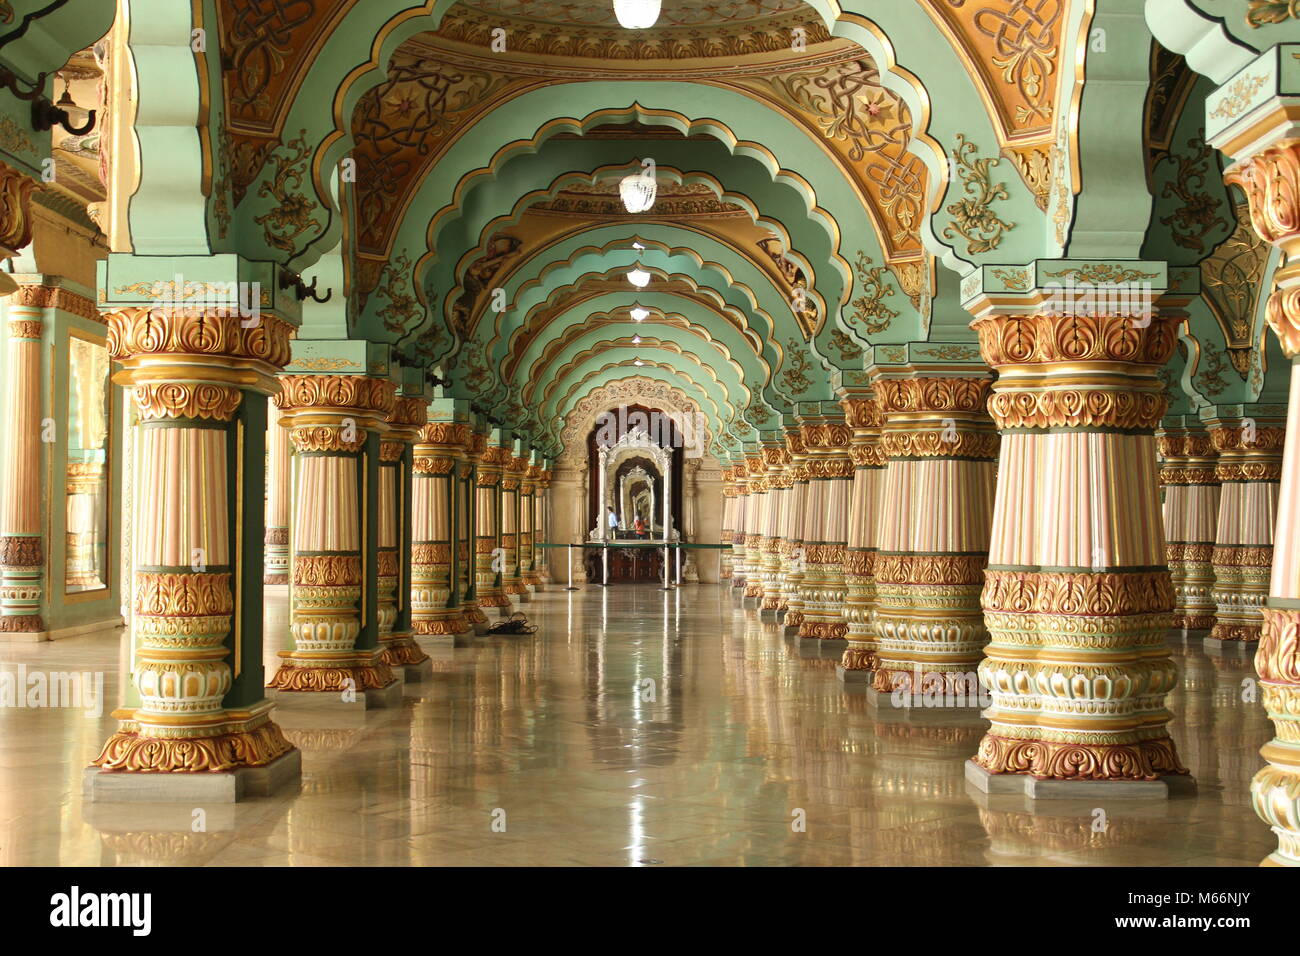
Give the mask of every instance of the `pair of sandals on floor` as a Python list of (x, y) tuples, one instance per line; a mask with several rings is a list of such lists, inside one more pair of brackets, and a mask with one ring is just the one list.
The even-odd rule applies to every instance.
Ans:
[(488, 628), (488, 634), (534, 634), (537, 630), (537, 626), (529, 623), (525, 615), (521, 612), (513, 612), (509, 618), (499, 621)]

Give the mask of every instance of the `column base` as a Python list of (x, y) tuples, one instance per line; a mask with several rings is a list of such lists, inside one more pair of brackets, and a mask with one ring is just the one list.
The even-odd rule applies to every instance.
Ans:
[(380, 639), (380, 660), (391, 668), (417, 668), (422, 664), (428, 663), (429, 658), (414, 640), (410, 633), (401, 633)]
[(827, 659), (839, 661), (842, 657), (843, 651), (845, 645), (843, 641), (827, 640), (816, 638), (801, 637), (798, 638), (799, 657), (807, 659)]
[(848, 669), (841, 664), (836, 667), (836, 678), (847, 686), (869, 687), (873, 679), (873, 670)]
[(352, 700), (346, 700), (341, 692), (300, 691), (268, 688), (267, 697), (280, 705), (296, 709), (309, 708), (324, 710), (363, 711), (397, 706), (401, 702), (403, 682), (394, 677), (389, 684), (381, 688), (358, 689)]
[(1041, 779), (1025, 774), (993, 774), (971, 760), (965, 762), (965, 780), (986, 795), (1018, 794), (1034, 799), (1066, 799), (1087, 800), (1110, 799), (1164, 800), (1172, 796), (1194, 793), (1196, 789), (1195, 780), (1189, 775), (1164, 775), (1155, 780), (1065, 780)]
[(1201, 642), (1210, 632), (1210, 628), (1188, 629), (1174, 627), (1167, 635), (1167, 641), (1179, 643), (1193, 644)]
[(7, 642), (23, 643), (49, 640), (48, 632), (42, 617), (38, 615), (14, 615), (12, 616), (0, 616), (0, 643)]
[(395, 673), (400, 677), (403, 683), (421, 683), (431, 679), (433, 672), (433, 662), (426, 654), (421, 662), (414, 664), (399, 665), (393, 668)]
[(1229, 657), (1253, 657), (1259, 646), (1259, 640), (1248, 641), (1244, 640), (1224, 640), (1206, 636), (1203, 642), (1203, 648), (1207, 654), (1214, 654)]
[(346, 656), (282, 650), (279, 655), (284, 661), (267, 687), (269, 699), (297, 704), (320, 703), (331, 709), (371, 708), (395, 705), (401, 698), (401, 683), (380, 656), (382, 652), (377, 649), (373, 651), (359, 651)]
[(209, 803), (235, 803), (250, 797), (269, 796), (282, 789), (298, 785), (301, 778), (301, 751), (295, 748), (263, 766), (238, 768), (230, 771), (185, 773), (170, 772), (116, 772), (88, 766), (83, 773), (83, 798), (89, 802), (153, 802), (198, 804)]
[(775, 623), (779, 623), (782, 613), (779, 609), (771, 608), (760, 608), (759, 614), (761, 620), (771, 621)]
[(883, 691), (871, 685), (866, 692), (868, 702), (874, 709), (882, 711), (895, 711), (913, 716), (939, 715), (944, 719), (978, 717), (989, 702), (981, 700), (978, 694), (973, 701), (967, 695), (951, 692), (942, 695), (919, 693)]

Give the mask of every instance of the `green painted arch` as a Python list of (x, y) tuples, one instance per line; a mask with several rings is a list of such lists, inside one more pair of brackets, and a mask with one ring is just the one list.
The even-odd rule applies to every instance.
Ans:
[[(508, 118), (505, 107), (493, 114), (505, 128), (538, 130), (531, 138), (500, 146), (486, 123), (479, 122), (455, 143), (420, 186), (397, 231), (393, 250), (423, 249), (416, 266), (416, 281), (426, 295), (454, 285), (447, 278), (427, 279), (427, 271), (438, 277), (453, 271), (455, 261), (438, 270), (437, 248), (466, 249), (478, 245), (483, 229), (495, 216), (508, 214), (521, 194), (547, 189), (557, 178), (579, 167), (590, 169), (593, 155), (601, 166), (605, 157), (623, 166), (637, 145), (627, 142), (546, 141), (561, 131), (580, 134), (591, 127), (618, 119), (671, 127), (685, 133), (710, 133), (723, 149), (705, 150), (700, 142), (654, 142), (655, 160), (679, 168), (710, 160), (714, 176), (721, 165), (729, 167), (721, 179), (728, 188), (763, 202), (763, 213), (783, 223), (792, 234), (789, 243), (809, 261), (818, 277), (819, 291), (832, 311), (849, 299), (853, 273), (841, 251), (845, 240), (834, 217), (824, 210), (827, 202), (840, 209), (862, 208), (851, 186), (823, 149), (790, 121), (784, 120), (789, 141), (785, 149), (803, 172), (792, 174), (762, 145), (740, 139), (712, 118), (690, 118), (702, 108), (691, 84), (662, 82), (633, 85), (667, 106), (650, 109), (636, 104), (618, 109), (604, 106), (609, 84), (585, 83), (535, 90), (510, 101), (508, 112), (520, 111), (522, 117)], [(731, 124), (759, 136), (773, 137), (774, 111), (738, 94), (730, 94), (729, 104), (743, 112)], [(461, 215), (470, 194), (486, 179), (507, 183), (495, 208), (480, 200), (472, 216)], [(851, 234), (849, 241), (880, 256), (878, 239), (865, 225)], [(528, 117), (551, 114), (554, 109), (572, 110), (585, 118), (556, 118), (538, 125)], [(799, 227), (805, 219), (818, 224), (819, 232)], [(821, 262), (831, 263), (832, 269), (818, 268)], [(439, 201), (454, 190), (452, 201)], [(733, 157), (756, 162), (740, 164)], [(791, 188), (773, 191), (773, 184)]]
[[(1275, 44), (1300, 41), (1300, 22), (1288, 19), (1275, 24), (1263, 24), (1253, 27), (1246, 20), (1246, 4), (1225, 4), (1220, 0), (1145, 0), (1144, 12), (1151, 31), (1166, 48), (1184, 55), (1193, 70), (1221, 84), (1252, 61), (1257, 54)], [(1224, 16), (1225, 7), (1231, 12), (1230, 16)]]
[[(937, 209), (948, 186), (948, 156), (938, 142), (950, 142), (958, 129), (970, 130), (973, 117), (980, 117), (988, 135), (973, 136), (987, 147), (994, 146), (991, 126), (978, 93), (954, 54), (941, 60), (924, 79), (903, 64), (931, 64), (936, 50), (950, 49), (947, 39), (917, 2), (876, 3), (872, 0), (809, 0), (808, 4), (834, 35), (857, 42), (878, 66), (883, 85), (906, 103), (914, 120), (909, 147), (930, 171), (929, 209)], [(399, 45), (420, 31), (435, 29), (454, 0), (430, 0), (396, 10), (377, 3), (359, 4), (346, 15), (327, 40), (296, 96), (284, 128), (315, 130), (319, 139), (311, 169), (322, 205), (331, 202), (324, 187), (328, 174), (351, 149), (350, 119), (361, 97), (385, 78), (387, 64)], [(970, 268), (940, 239), (926, 216), (920, 228), (926, 248), (959, 273)], [(338, 216), (332, 216), (322, 233), (298, 254), (309, 265), (315, 242), (332, 243), (330, 232), (339, 229)], [(356, 64), (342, 78), (334, 64)]]
[(597, 335), (585, 338), (572, 344), (547, 364), (548, 375), (544, 383), (536, 382), (533, 391), (540, 387), (541, 392), (532, 403), (538, 411), (532, 420), (544, 422), (555, 416), (557, 403), (565, 391), (564, 384), (572, 378), (580, 378), (593, 369), (622, 365), (624, 374), (634, 374), (636, 360), (659, 364), (673, 369), (681, 379), (692, 381), (706, 393), (717, 406), (737, 412), (748, 403), (748, 391), (736, 370), (727, 363), (711, 364), (692, 351), (676, 342), (681, 351), (665, 347), (630, 346), (614, 339)]
[[(491, 237), (515, 225), (532, 202), (549, 199), (572, 182), (593, 183), (611, 171), (627, 167), (602, 167), (594, 173), (570, 173), (560, 177), (542, 194), (530, 194), (518, 200), (510, 215), (496, 218), (481, 230), (478, 244), (464, 254), (455, 265), (456, 285), (443, 299), (442, 320), (450, 327), (450, 307), (462, 291), (464, 270), (481, 254)], [(762, 215), (749, 197), (725, 190), (714, 176), (704, 173), (686, 173), (660, 166), (660, 176), (691, 184), (700, 183), (708, 186), (721, 198), (746, 208), (754, 222), (765, 227), (780, 240), (788, 258), (797, 263), (811, 280), (810, 296), (815, 297), (822, 315), (826, 315), (825, 302), (816, 288), (818, 274), (815, 266), (798, 248), (781, 222)], [(684, 239), (700, 237), (718, 258), (741, 263), (767, 254), (757, 249), (744, 249), (704, 231), (659, 218), (653, 212), (625, 223), (644, 233), (667, 229), (689, 233)], [(540, 257), (551, 255), (557, 240), (553, 240), (511, 267), (508, 277)], [(435, 267), (436, 277), (426, 281), (426, 294), (433, 300), (448, 270)], [(789, 313), (793, 319), (790, 304), (779, 291), (778, 297), (784, 305), (778, 308), (774, 301), (765, 307), (772, 314)], [(516, 308), (508, 280), (500, 286), (507, 289), (507, 301)], [(575, 228), (574, 233), (591, 231), (591, 227), (585, 224)], [(642, 234), (633, 238), (646, 241)], [(775, 288), (769, 280), (765, 283)]]
[[(743, 380), (751, 383), (751, 390), (761, 390), (772, 377), (772, 368), (754, 351), (750, 342), (737, 330), (728, 323), (717, 321), (717, 312), (688, 297), (673, 293), (658, 293), (642, 298), (641, 303), (651, 313), (642, 323), (623, 321), (616, 326), (604, 325), (592, 330), (608, 335), (612, 329), (645, 337), (665, 337), (667, 329), (690, 332), (704, 343), (720, 350), (724, 359), (738, 367)], [(531, 371), (544, 356), (556, 349), (556, 340), (574, 339), (584, 333), (577, 332), (593, 317), (612, 317), (623, 311), (625, 301), (621, 296), (603, 295), (575, 303), (557, 315), (547, 329), (547, 335), (520, 342), (524, 346), (504, 371), (515, 385), (520, 371)], [(774, 413), (787, 412), (793, 403), (785, 401), (770, 409)], [(673, 324), (665, 324), (665, 320), (677, 319), (686, 323), (688, 329), (684, 330)], [(761, 397), (754, 395), (751, 400), (758, 401)]]
[(633, 378), (644, 378), (665, 383), (682, 392), (706, 418), (707, 426), (715, 442), (726, 428), (729, 409), (717, 406), (704, 390), (692, 380), (682, 379), (675, 370), (652, 364), (632, 369), (632, 376), (624, 366), (612, 366), (590, 371), (580, 378), (570, 380), (562, 397), (556, 404), (558, 413), (538, 439), (556, 456), (565, 448), (562, 436), (575, 407), (584, 398), (598, 389), (611, 384)]
[(683, 371), (679, 365), (665, 359), (667, 352), (658, 356), (648, 358), (643, 366), (637, 367), (597, 354), (579, 367), (570, 370), (562, 380), (558, 381), (546, 406), (551, 414), (543, 420), (553, 424), (541, 433), (549, 435), (557, 454), (562, 447), (563, 421), (581, 399), (603, 385), (628, 377), (646, 377), (665, 382), (680, 390), (694, 401), (708, 420), (708, 426), (716, 442), (732, 432), (730, 422), (738, 413), (729, 401), (719, 399), (715, 391)]

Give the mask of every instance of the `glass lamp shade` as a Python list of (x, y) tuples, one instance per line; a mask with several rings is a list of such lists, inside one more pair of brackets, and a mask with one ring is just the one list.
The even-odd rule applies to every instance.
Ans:
[(631, 309), (630, 314), (634, 321), (641, 322), (648, 317), (650, 313), (647, 309), (638, 306)]
[(647, 286), (651, 277), (649, 273), (637, 266), (627, 274), (628, 279), (632, 284), (638, 288), (643, 288)]
[(649, 210), (655, 202), (657, 191), (657, 183), (655, 179), (639, 173), (635, 173), (623, 178), (620, 183), (620, 196), (626, 210), (630, 213), (640, 213)]
[(620, 25), (626, 29), (647, 29), (654, 26), (659, 16), (661, 5), (661, 0), (613, 0), (614, 11)]

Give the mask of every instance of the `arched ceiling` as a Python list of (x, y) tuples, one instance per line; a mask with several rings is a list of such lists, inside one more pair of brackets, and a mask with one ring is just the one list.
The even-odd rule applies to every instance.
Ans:
[[(177, 84), (198, 118), (195, 147), (171, 151), (168, 171), (146, 170), (131, 209), (132, 241), (141, 256), (205, 249), (302, 271), (336, 293), (328, 304), (304, 303), (302, 339), (365, 339), (402, 363), (451, 380), (450, 391), (555, 452), (556, 433), (524, 395), (573, 402), (572, 388), (596, 387), (593, 369), (632, 357), (692, 380), (709, 376), (720, 442), (748, 440), (802, 403), (831, 400), (838, 374), (861, 370), (874, 345), (970, 339), (956, 299), (956, 277), (986, 263), (1019, 263), (1063, 253), (1080, 190), (1076, 120), (1092, 2), (979, 0), (665, 0), (659, 24), (646, 32), (621, 29), (607, 0), (579, 4), (547, 0), (195, 0), (191, 19), (217, 28), (221, 43), (192, 54), (151, 27), (178, 19), (166, 0), (129, 0), (137, 70), (153, 78), (188, 54), (196, 63), (196, 90)], [(658, 201), (650, 211), (631, 217), (620, 207), (615, 184), (649, 156), (657, 163)], [(626, 354), (624, 311), (640, 297), (665, 326)], [(176, 139), (178, 116), (143, 109), (140, 142)], [(628, 266), (639, 263), (656, 277), (643, 296), (619, 287)], [(202, 188), (204, 230), (196, 232), (194, 200), (178, 188), (188, 176)]]

